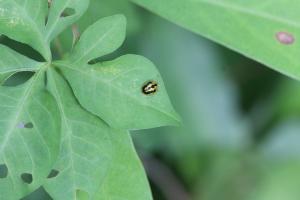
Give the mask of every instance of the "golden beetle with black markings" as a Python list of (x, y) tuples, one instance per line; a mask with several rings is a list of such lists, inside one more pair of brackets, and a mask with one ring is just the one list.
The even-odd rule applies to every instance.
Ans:
[(148, 95), (156, 93), (158, 89), (158, 83), (154, 81), (148, 81), (142, 88), (142, 92), (146, 95)]

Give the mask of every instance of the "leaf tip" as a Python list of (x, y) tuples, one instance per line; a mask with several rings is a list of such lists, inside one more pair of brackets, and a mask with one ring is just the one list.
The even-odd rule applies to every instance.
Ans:
[(115, 20), (119, 25), (119, 26), (125, 30), (126, 32), (127, 20), (127, 19), (125, 15), (121, 14), (117, 14), (110, 17), (115, 18)]
[(172, 114), (172, 122), (171, 120), (170, 126), (173, 126), (178, 127), (182, 126), (183, 122), (182, 124), (182, 119), (179, 114), (174, 111), (174, 114)]

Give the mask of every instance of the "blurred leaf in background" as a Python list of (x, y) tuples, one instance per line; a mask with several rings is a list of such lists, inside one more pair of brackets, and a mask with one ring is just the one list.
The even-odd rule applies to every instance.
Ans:
[(299, 199), (300, 194), (299, 190), (300, 182), (299, 170), (300, 164), (300, 148), (299, 144), (300, 136), (299, 132), (300, 132), (299, 118), (292, 118), (287, 119), (283, 120), (275, 125), (268, 135), (265, 140), (258, 149), (258, 151), (264, 163), (264, 173), (261, 178), (261, 181), (256, 190), (253, 194), (251, 200), (281, 200), (279, 199), (295, 200)]
[(298, 11), (300, 7), (298, 0), (279, 0), (275, 1), (267, 0), (263, 2), (259, 1), (223, 0), (155, 0), (150, 1), (146, 0), (130, 0), (173, 22), (187, 29), (236, 51), (248, 57), (261, 62), (274, 69), (293, 78), (300, 80), (299, 60), (295, 59), (300, 53), (300, 46), (296, 39), (300, 36), (299, 22), (300, 15)]
[[(272, 199), (268, 191), (276, 190), (277, 184), (272, 188), (271, 183), (281, 180), (276, 176), (277, 170), (282, 171), (289, 169), (289, 165), (282, 164), (288, 161), (292, 167), (294, 164), (294, 158), (299, 157), (300, 153), (291, 149), (296, 147), (299, 140), (290, 143), (291, 134), (284, 134), (276, 141), (286, 141), (286, 145), (291, 145), (290, 151), (284, 154), (285, 161), (278, 158), (279, 152), (284, 153), (284, 148), (274, 145), (275, 152), (272, 157), (266, 157), (266, 152), (261, 150), (262, 146), (269, 149), (268, 145), (277, 137), (271, 127), (285, 123), (283, 119), (293, 115), (299, 115), (297, 95), (300, 91), (299, 83), (269, 70), (260, 64), (249, 60), (244, 57), (227, 50), (179, 28), (151, 15), (147, 19), (147, 24), (144, 28), (140, 38), (139, 49), (158, 65), (177, 110), (179, 110), (185, 124), (181, 129), (171, 128), (155, 129), (144, 134), (134, 133), (136, 143), (147, 160), (144, 164), (152, 166), (147, 157), (151, 158), (152, 162), (160, 162), (168, 167), (182, 184), (183, 189), (187, 194), (188, 199), (211, 200), (223, 199), (233, 200)], [(180, 197), (177, 191), (156, 183), (158, 180), (151, 170), (149, 170), (154, 185), (160, 185), (163, 194), (156, 194), (155, 199)], [(291, 125), (285, 125), (293, 130), (292, 138), (296, 139), (299, 134), (300, 128)], [(278, 162), (279, 166), (276, 170), (268, 167), (271, 165), (270, 160)], [(290, 199), (297, 196), (294, 190), (286, 188), (285, 192), (291, 192)], [(292, 184), (290, 188), (300, 185), (295, 181), (291, 180)], [(175, 196), (169, 195), (170, 191), (174, 192)], [(266, 135), (259, 141), (260, 135)], [(172, 179), (166, 175), (164, 179)], [(281, 119), (277, 117), (287, 115)], [(276, 178), (269, 178), (270, 174)], [(281, 199), (286, 199), (278, 194)], [(288, 132), (284, 129), (282, 133)], [(242, 105), (243, 101), (246, 106)]]

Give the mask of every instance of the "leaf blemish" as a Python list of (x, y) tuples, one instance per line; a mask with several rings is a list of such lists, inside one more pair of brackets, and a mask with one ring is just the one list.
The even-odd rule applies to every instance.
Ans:
[(35, 126), (32, 125), (34, 124), (30, 122), (26, 124), (25, 123), (25, 128), (31, 129)]
[(277, 40), (282, 44), (286, 45), (290, 45), (294, 43), (295, 41), (295, 39), (293, 35), (287, 32), (278, 32), (276, 35)]

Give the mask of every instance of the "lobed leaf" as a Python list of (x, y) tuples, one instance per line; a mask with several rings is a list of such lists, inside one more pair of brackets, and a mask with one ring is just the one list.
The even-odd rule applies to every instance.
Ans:
[[(179, 119), (170, 102), (162, 80), (160, 75), (153, 64), (148, 60), (140, 56), (134, 55), (126, 55), (115, 60), (82, 67), (71, 66), (65, 63), (56, 63), (61, 69), (64, 75), (70, 83), (75, 94), (80, 103), (88, 110), (102, 118), (112, 127), (124, 129), (137, 129), (150, 128), (165, 125), (175, 125), (179, 123)], [(142, 90), (143, 86), (151, 80), (155, 81), (158, 85), (158, 89), (156, 93), (149, 95), (144, 94)]]
[[(98, 21), (86, 30), (70, 56), (67, 60), (60, 62), (56, 62), (53, 64), (60, 68), (70, 84), (81, 105), (83, 105), (87, 110), (105, 120), (112, 127), (123, 129), (131, 129), (150, 128), (165, 125), (171, 125), (178, 124), (179, 119), (172, 107), (165, 90), (164, 84), (159, 73), (151, 62), (141, 56), (129, 55), (121, 57), (111, 62), (99, 63), (95, 65), (89, 65), (88, 62), (94, 59), (108, 54), (112, 52), (121, 45), (125, 37), (125, 18), (121, 15), (113, 15), (115, 16), (105, 18)], [(158, 84), (158, 92), (152, 95), (147, 95), (143, 93), (142, 89), (148, 81), (153, 81)]]
[[(47, 0), (0, 0), (0, 34), (4, 34), (12, 39), (29, 45), (42, 54), (47, 62), (41, 63), (19, 54), (6, 46), (0, 45), (0, 79), (1, 83), (14, 73), (28, 71), (36, 72), (25, 84), (10, 87), (0, 86), (0, 199), (15, 200), (23, 197), (35, 190), (44, 186), (54, 199), (142, 199), (152, 199), (151, 194), (144, 171), (138, 159), (129, 135), (126, 130), (131, 129), (146, 128), (178, 123), (178, 117), (172, 107), (165, 90), (163, 82), (154, 65), (146, 59), (140, 56), (130, 55), (124, 56), (112, 61), (90, 65), (89, 61), (113, 52), (121, 45), (125, 38), (126, 19), (121, 14), (101, 19), (86, 30), (67, 60), (53, 62), (50, 50), (50, 42), (62, 31), (77, 20), (87, 8), (89, 0), (52, 0), (48, 16)], [(154, 94), (148, 95), (142, 91), (144, 84), (151, 81), (159, 85), (156, 93), (152, 87)]]
[[(150, 194), (144, 172), (134, 152), (131, 141), (128, 138), (128, 134), (122, 131), (117, 131), (110, 128), (98, 118), (81, 108), (75, 100), (71, 90), (65, 80), (52, 69), (49, 73), (49, 86), (59, 105), (63, 127), (63, 138), (61, 146), (62, 147), (60, 156), (55, 168), (59, 171), (58, 176), (52, 179), (48, 179), (45, 187), (54, 199), (63, 199), (67, 200), (80, 199), (85, 199), (82, 196), (87, 196), (86, 199), (108, 199), (113, 199), (113, 195), (122, 195), (122, 199), (150, 199)], [(132, 179), (128, 179), (124, 174), (131, 174)], [(135, 194), (135, 198), (130, 198)]]

